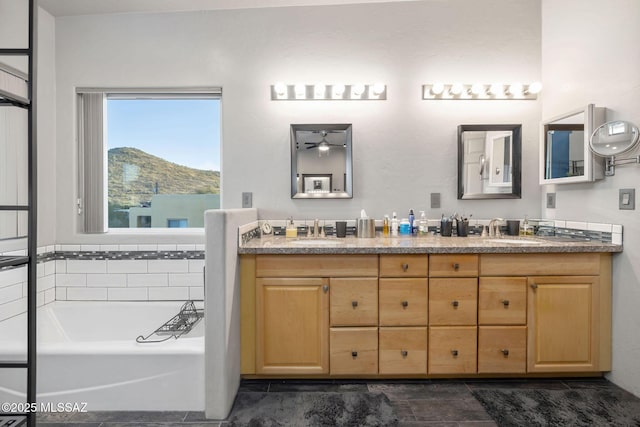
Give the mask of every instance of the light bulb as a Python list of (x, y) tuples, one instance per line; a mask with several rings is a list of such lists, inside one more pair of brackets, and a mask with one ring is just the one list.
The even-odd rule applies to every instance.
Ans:
[(336, 98), (341, 98), (343, 95), (345, 91), (345, 85), (341, 84), (336, 84), (332, 86), (333, 97)]
[(504, 93), (504, 87), (502, 83), (492, 83), (489, 89), (489, 93), (492, 95), (496, 96), (501, 95)]
[(431, 92), (435, 95), (441, 95), (444, 90), (444, 84), (441, 82), (434, 82), (431, 88)]
[(314, 85), (314, 97), (317, 99), (323, 99), (325, 96), (326, 87), (323, 83), (319, 83)]
[(454, 82), (449, 91), (451, 95), (460, 95), (463, 89), (463, 87), (462, 83), (456, 82), (455, 84)]
[(530, 84), (527, 91), (530, 94), (536, 94), (540, 92), (542, 88), (542, 84), (539, 82), (534, 82)]
[(285, 84), (282, 82), (278, 82), (274, 85), (274, 89), (275, 93), (279, 96), (282, 96), (286, 94), (287, 88), (286, 84)]
[(475, 96), (482, 94), (484, 90), (484, 85), (480, 83), (474, 83), (471, 87), (470, 91), (472, 95), (477, 95)]
[(352, 86), (352, 92), (355, 96), (359, 97), (364, 93), (365, 89), (365, 85), (361, 83), (357, 83)]
[(303, 84), (296, 84), (294, 87), (295, 95), (297, 99), (302, 99), (306, 97), (306, 86)]
[(509, 94), (513, 96), (521, 96), (523, 92), (523, 87), (522, 83), (516, 82), (511, 84), (510, 85), (508, 89)]
[(379, 95), (383, 93), (385, 89), (385, 84), (380, 82), (378, 82), (373, 85), (373, 92), (375, 95)]
[(325, 152), (329, 150), (330, 149), (329, 144), (323, 141), (318, 145), (318, 149), (321, 151)]

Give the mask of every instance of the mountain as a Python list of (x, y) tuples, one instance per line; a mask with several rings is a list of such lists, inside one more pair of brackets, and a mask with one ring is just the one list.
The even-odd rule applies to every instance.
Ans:
[(138, 206), (142, 203), (150, 201), (157, 188), (157, 194), (219, 194), (220, 172), (195, 169), (173, 163), (135, 148), (123, 147), (110, 149), (108, 153), (108, 200), (110, 204), (122, 207)]

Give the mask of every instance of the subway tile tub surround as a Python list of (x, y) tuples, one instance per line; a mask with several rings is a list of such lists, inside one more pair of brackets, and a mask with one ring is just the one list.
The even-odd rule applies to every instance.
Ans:
[[(204, 245), (59, 245), (40, 248), (38, 258), (38, 284), (37, 305), (41, 306), (57, 300), (79, 301), (83, 300), (128, 301), (204, 300), (203, 274), (204, 262)], [(26, 312), (26, 267), (0, 269), (0, 321)]]

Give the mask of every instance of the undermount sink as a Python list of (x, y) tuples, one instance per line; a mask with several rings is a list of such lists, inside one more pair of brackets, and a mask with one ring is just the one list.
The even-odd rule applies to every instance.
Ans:
[(507, 239), (498, 238), (494, 239), (489, 239), (488, 242), (495, 243), (515, 244), (524, 245), (539, 245), (543, 243), (543, 242), (531, 240), (517, 239)]
[(290, 243), (304, 245), (309, 245), (313, 246), (317, 245), (321, 246), (325, 245), (327, 246), (334, 245), (338, 245), (342, 243), (342, 241), (331, 239), (302, 239), (298, 240), (295, 240)]

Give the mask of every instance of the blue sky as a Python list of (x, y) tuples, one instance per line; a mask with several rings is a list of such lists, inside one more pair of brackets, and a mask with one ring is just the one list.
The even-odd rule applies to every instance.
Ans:
[(133, 147), (175, 163), (193, 168), (220, 171), (220, 101), (200, 99), (184, 100), (132, 100), (110, 99), (107, 102), (107, 132), (108, 148)]

